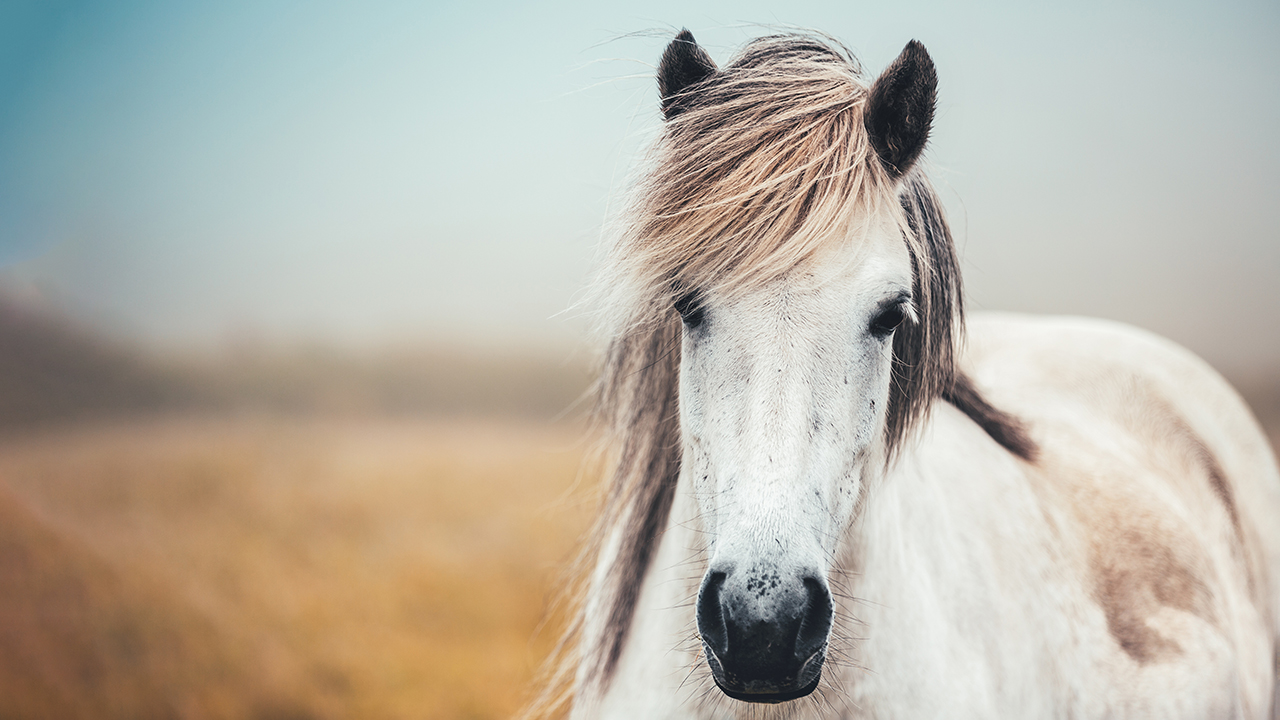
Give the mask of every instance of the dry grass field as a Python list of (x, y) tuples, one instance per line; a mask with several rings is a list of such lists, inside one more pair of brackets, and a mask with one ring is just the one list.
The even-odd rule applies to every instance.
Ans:
[(267, 720), (322, 718), (505, 718), (529, 696), (536, 668), (553, 643), (560, 619), (546, 610), (594, 504), (594, 482), (580, 478), (584, 434), (574, 426), (513, 420), (291, 419), (252, 416), (120, 421), (10, 433), (0, 439), (0, 718), (255, 718)]
[(557, 617), (540, 630), (565, 561), (589, 519), (593, 488), (579, 479), (584, 435), (577, 427), (527, 421), (352, 419), (282, 419), (252, 417), (118, 421), (9, 433), (0, 443), (0, 718), (509, 718), (528, 695), (534, 671), (555, 640)]

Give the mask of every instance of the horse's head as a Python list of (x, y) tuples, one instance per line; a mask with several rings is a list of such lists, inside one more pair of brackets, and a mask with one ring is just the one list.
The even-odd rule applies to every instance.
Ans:
[(777, 701), (803, 696), (816, 688), (832, 623), (833, 607), (827, 576), (842, 532), (852, 518), (862, 488), (864, 469), (881, 464), (891, 377), (891, 346), (894, 332), (913, 315), (911, 261), (900, 238), (881, 228), (854, 248), (832, 253), (826, 273), (801, 271), (779, 278), (742, 297), (693, 296), (680, 302), (684, 323), (679, 397), (686, 478), (691, 481), (710, 540), (710, 564), (698, 596), (697, 621), (713, 676), (726, 694), (742, 700)]
[[(758, 41), (721, 71), (685, 31), (666, 49), (658, 76), (666, 120), (665, 153), (648, 197), (659, 205), (649, 237), (674, 237), (669, 246), (650, 240), (669, 256), (670, 300), (681, 319), (679, 406), (682, 481), (691, 483), (708, 541), (708, 566), (696, 603), (697, 625), (715, 683), (731, 698), (776, 703), (803, 696), (817, 688), (833, 624), (833, 604), (828, 575), (871, 473), (879, 472), (904, 428), (949, 362), (954, 287), (937, 279), (954, 265), (948, 239), (928, 239), (914, 193), (928, 192), (907, 174), (923, 149), (932, 118), (936, 78), (925, 48), (914, 41), (869, 88), (857, 79), (857, 66), (822, 43), (787, 38)], [(945, 363), (933, 357), (945, 347)]]

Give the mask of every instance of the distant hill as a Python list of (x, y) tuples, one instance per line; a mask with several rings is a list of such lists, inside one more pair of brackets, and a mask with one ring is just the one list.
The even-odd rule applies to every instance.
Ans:
[(106, 413), (137, 412), (178, 406), (190, 403), (193, 398), (178, 378), (160, 370), (135, 350), (107, 340), (46, 313), (0, 298), (0, 425), (6, 426), (45, 423), (57, 420), (77, 419)]
[(20, 427), (111, 416), (172, 412), (360, 413), (506, 415), (547, 418), (570, 411), (590, 383), (586, 365), (518, 351), (488, 352), (432, 348), (361, 353), (324, 347), (252, 348), (214, 355), (163, 357), (100, 334), (55, 315), (0, 297), (0, 427)]

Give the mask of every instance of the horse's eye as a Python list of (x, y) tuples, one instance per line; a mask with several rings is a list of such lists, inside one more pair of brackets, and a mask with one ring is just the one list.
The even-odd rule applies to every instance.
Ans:
[(700, 298), (695, 290), (684, 294), (677, 299), (674, 304), (675, 309), (680, 315), (685, 326), (691, 329), (701, 325), (704, 319), (704, 313)]
[(871, 331), (873, 335), (882, 338), (887, 336), (893, 332), (902, 322), (906, 318), (901, 305), (895, 305), (881, 312), (871, 323)]

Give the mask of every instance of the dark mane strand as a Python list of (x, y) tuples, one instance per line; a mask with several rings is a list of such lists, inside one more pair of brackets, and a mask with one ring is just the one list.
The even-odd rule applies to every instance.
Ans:
[(967, 375), (960, 372), (957, 376), (951, 389), (943, 395), (944, 399), (971, 418), (978, 425), (997, 443), (1021, 459), (1032, 462), (1036, 459), (1038, 448), (1028, 433), (1022, 421), (1017, 417), (993, 407), (982, 396)]
[(917, 169), (906, 175), (900, 197), (901, 206), (915, 242), (908, 242), (913, 270), (913, 295), (919, 319), (917, 323), (904, 323), (895, 334), (893, 345), (893, 369), (886, 427), (888, 446), (896, 449), (908, 431), (927, 410), (932, 401), (950, 389), (955, 382), (955, 345), (963, 326), (963, 313), (961, 279), (953, 241), (939, 202), (923, 173)]
[(596, 530), (601, 537), (619, 522), (630, 530), (623, 535), (611, 568), (616, 580), (606, 596), (607, 618), (601, 645), (596, 649), (601, 681), (608, 683), (627, 639), (640, 589), (670, 512), (680, 468), (680, 444), (677, 391), (679, 366), (680, 320), (674, 316), (644, 332), (618, 338), (609, 349), (600, 385), (597, 422), (605, 426), (630, 428), (617, 453), (612, 476), (629, 480), (611, 486), (602, 520), (607, 523)]
[[(914, 289), (921, 321), (917, 324), (903, 324), (894, 339), (894, 366), (887, 426), (890, 447), (894, 448), (936, 396), (940, 397), (966, 414), (1000, 445), (1027, 462), (1035, 459), (1037, 448), (1020, 419), (996, 408), (986, 401), (968, 376), (955, 367), (956, 340), (963, 329), (963, 300), (960, 273), (953, 240), (936, 194), (921, 171), (913, 170), (907, 175), (901, 197), (901, 204), (910, 229), (930, 262), (920, 263), (913, 252)], [(932, 273), (920, 273), (921, 265), (932, 269)]]

